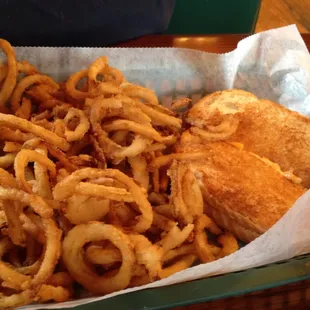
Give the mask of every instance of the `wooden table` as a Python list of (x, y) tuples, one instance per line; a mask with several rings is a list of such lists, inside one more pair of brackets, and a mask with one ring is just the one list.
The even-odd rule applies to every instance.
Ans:
[[(174, 47), (195, 49), (215, 53), (225, 53), (234, 50), (237, 46), (238, 42), (246, 37), (248, 35), (237, 34), (239, 35), (225, 35), (209, 36), (211, 35), (204, 36), (198, 35), (200, 36), (190, 35), (192, 36), (168, 35), (151, 35), (143, 37), (133, 40), (117, 45), (119, 47)], [(309, 50), (310, 50), (310, 34), (303, 34), (302, 36)]]
[[(238, 297), (231, 298), (183, 307), (177, 308), (174, 310), (199, 310), (203, 309), (218, 310), (228, 310), (232, 309), (243, 310), (259, 310), (266, 309), (270, 310), (281, 309), (290, 310), (294, 309), (299, 310), (306, 309), (310, 309), (310, 281), (302, 281), (296, 283), (275, 288)], [(120, 47), (175, 47), (196, 49), (208, 52), (219, 53), (225, 53), (234, 50), (237, 46), (238, 42), (246, 37), (246, 35), (228, 35), (206, 36), (197, 36), (193, 35), (189, 36), (155, 35), (150, 35), (117, 45)], [(302, 36), (310, 52), (310, 34), (303, 34)]]

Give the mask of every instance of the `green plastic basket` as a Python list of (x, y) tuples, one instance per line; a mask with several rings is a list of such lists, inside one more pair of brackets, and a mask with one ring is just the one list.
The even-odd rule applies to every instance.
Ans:
[(77, 307), (76, 309), (83, 310), (112, 309), (118, 310), (159, 309), (165, 309), (210, 301), (218, 299), (230, 297), (267, 289), (308, 279), (310, 278), (310, 254), (306, 254), (292, 259), (242, 271), (227, 274), (165, 287), (144, 290), (126, 294), (98, 302)]

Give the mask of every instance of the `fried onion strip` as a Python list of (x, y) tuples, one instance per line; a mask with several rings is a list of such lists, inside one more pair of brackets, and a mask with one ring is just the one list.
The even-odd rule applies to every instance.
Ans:
[(33, 124), (29, 121), (20, 118), (13, 115), (9, 115), (1, 113), (0, 114), (0, 125), (9, 127), (9, 128), (22, 130), (26, 132), (31, 133), (41, 138), (47, 142), (55, 145), (61, 149), (64, 150), (68, 150), (70, 145), (69, 144), (66, 140), (47, 130), (39, 126)]
[(194, 243), (197, 255), (202, 262), (205, 263), (215, 260), (215, 256), (213, 250), (213, 246), (208, 242), (208, 238), (205, 229), (209, 229), (210, 231), (210, 227), (215, 226), (216, 226), (214, 222), (207, 216), (206, 215), (202, 215), (202, 216), (198, 218), (195, 224), (195, 228), (194, 233), (195, 231)]
[(188, 268), (192, 266), (197, 259), (197, 256), (194, 254), (187, 254), (189, 255), (185, 255), (182, 257), (176, 262), (171, 266), (165, 268), (161, 270), (160, 274), (159, 274), (161, 279), (165, 278), (171, 275)]
[[(36, 162), (50, 170), (52, 178), (56, 176), (56, 167), (54, 163), (45, 156), (36, 151), (23, 149), (17, 155), (14, 162), (14, 168), (17, 179), (21, 186), (22, 185), (24, 189), (30, 193), (32, 193), (32, 188), (28, 182), (27, 181), (25, 175), (25, 168), (28, 164), (30, 162)], [(37, 171), (37, 175), (39, 174), (38, 170), (38, 166), (36, 170)], [(40, 171), (40, 174), (41, 174), (46, 172)], [(40, 175), (40, 177), (42, 180), (42, 175)], [(45, 194), (49, 194), (47, 193), (45, 192)], [(47, 198), (49, 197), (45, 197), (43, 198)]]
[(190, 235), (194, 229), (194, 225), (193, 224), (189, 224), (182, 229), (182, 230), (177, 226), (176, 225), (171, 229), (169, 231), (157, 244), (162, 246), (164, 253), (183, 244)]
[(163, 142), (164, 140), (162, 136), (153, 128), (150, 126), (143, 125), (127, 120), (115, 120), (111, 122), (102, 126), (103, 130), (109, 132), (118, 130), (122, 130), (131, 131), (146, 137), (154, 140), (158, 142)]
[(32, 103), (31, 100), (23, 96), (21, 106), (19, 108), (16, 112), (15, 115), (21, 118), (28, 120), (31, 118), (32, 107)]
[(15, 189), (7, 189), (0, 186), (0, 199), (11, 200), (17, 200), (25, 204), (30, 205), (35, 212), (41, 216), (46, 238), (46, 242), (43, 259), (40, 267), (37, 273), (29, 280), (21, 281), (17, 283), (17, 277), (7, 277), (7, 273), (2, 270), (10, 268), (1, 261), (0, 262), (0, 270), (1, 268), (0, 278), (5, 279), (6, 283), (10, 286), (16, 287), (16, 285), (21, 286), (21, 289), (26, 289), (40, 284), (47, 280), (52, 274), (58, 260), (60, 253), (61, 241), (61, 231), (57, 227), (55, 223), (51, 218), (53, 211), (45, 202), (41, 197), (35, 195), (31, 195)]
[(121, 262), (122, 260), (122, 256), (119, 250), (115, 247), (104, 247), (93, 245), (91, 245), (86, 249), (85, 254), (87, 260), (93, 264), (105, 265), (109, 265), (113, 264), (117, 262)]
[(134, 180), (141, 184), (147, 191), (149, 187), (149, 174), (147, 170), (147, 162), (144, 156), (140, 155), (136, 155), (138, 156), (128, 158), (128, 161), (132, 169), (133, 176)]
[(50, 285), (43, 284), (36, 295), (36, 300), (37, 298), (39, 302), (44, 302), (52, 300), (56, 302), (64, 302), (68, 300), (70, 298), (71, 294), (69, 290), (68, 289), (61, 286), (57, 286), (57, 287)]
[(159, 167), (157, 168), (168, 165), (174, 160), (199, 160), (206, 159), (207, 155), (207, 152), (195, 152), (191, 153), (175, 153), (155, 158), (150, 164), (150, 167)]
[(8, 153), (2, 156), (0, 156), (0, 168), (6, 169), (13, 165), (17, 154), (16, 152), (12, 153)]

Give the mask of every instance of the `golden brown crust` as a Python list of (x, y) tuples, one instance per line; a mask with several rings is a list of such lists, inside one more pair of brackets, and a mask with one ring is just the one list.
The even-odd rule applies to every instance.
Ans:
[[(258, 99), (255, 95), (245, 91), (237, 89), (231, 89), (233, 90), (218, 91), (208, 95), (199, 100), (186, 114), (185, 118), (187, 122), (193, 126), (196, 126), (203, 129), (207, 125), (217, 125), (221, 121), (220, 116), (224, 114), (234, 114), (242, 112), (243, 106), (249, 103), (256, 103)], [(216, 108), (221, 113), (214, 113)]]
[(202, 128), (210, 122), (210, 105), (218, 109), (222, 109), (221, 115), (234, 114), (239, 120), (239, 124), (237, 129), (233, 134), (228, 137), (228, 141), (240, 142), (244, 144), (245, 149), (267, 158), (280, 165), (283, 171), (287, 171), (293, 169), (294, 173), (303, 180), (303, 185), (310, 188), (310, 119), (286, 108), (279, 104), (266, 100), (259, 100), (252, 94), (244, 91), (236, 90), (229, 90), (227, 91), (217, 92), (202, 99), (187, 113), (186, 121), (195, 126)]
[(260, 100), (257, 105), (248, 104), (244, 112), (239, 116), (240, 122), (237, 131), (230, 137), (229, 141), (238, 141), (243, 143), (246, 149), (262, 156), (266, 157), (272, 161), (278, 163), (284, 171), (293, 169), (294, 173), (303, 180), (303, 185), (310, 188), (310, 119), (295, 112), (291, 111), (276, 103), (266, 100)]
[[(204, 199), (208, 205), (221, 213), (223, 217), (229, 218), (228, 224), (224, 224), (224, 228), (235, 230), (237, 236), (245, 241), (250, 241), (249, 239), (266, 231), (282, 217), (301, 195), (305, 192), (305, 188), (300, 185), (295, 184), (283, 177), (280, 172), (275, 169), (250, 152), (245, 151), (226, 142), (215, 142), (211, 143), (192, 145), (188, 144), (183, 147), (179, 147), (179, 151), (186, 152), (195, 152), (203, 150), (206, 152), (206, 159), (188, 163), (194, 172), (196, 177), (200, 182), (203, 192)], [(244, 237), (244, 233), (238, 234), (238, 229), (247, 230), (251, 231), (250, 237)], [(238, 228), (232, 229), (233, 225)], [(220, 225), (224, 223), (217, 223)]]

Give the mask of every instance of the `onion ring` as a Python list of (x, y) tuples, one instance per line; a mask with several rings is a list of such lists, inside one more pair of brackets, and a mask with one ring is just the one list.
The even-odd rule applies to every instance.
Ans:
[[(63, 261), (71, 276), (90, 291), (96, 293), (106, 294), (126, 288), (129, 285), (132, 274), (132, 269), (135, 262), (135, 257), (129, 237), (113, 226), (97, 222), (92, 222), (88, 224), (81, 224), (74, 227), (65, 238), (63, 242)], [(83, 247), (87, 242), (101, 241), (104, 240), (108, 240), (120, 250), (122, 257), (122, 264), (117, 273), (110, 275), (109, 274), (98, 276), (89, 265), (85, 263), (83, 255)]]
[(55, 90), (59, 89), (59, 88), (58, 84), (53, 81), (50, 77), (43, 75), (37, 74), (33, 74), (35, 75), (30, 75), (24, 78), (19, 82), (14, 91), (11, 97), (11, 102), (10, 100), (12, 110), (15, 112), (19, 109), (22, 96), (25, 90), (31, 86), (31, 85), (40, 83), (41, 84), (46, 84), (51, 86), (55, 88)]
[(40, 73), (36, 67), (26, 61), (21, 61), (17, 63), (18, 72), (20, 72), (29, 75), (39, 74)]
[[(69, 142), (76, 141), (82, 139), (87, 132), (90, 126), (88, 119), (85, 114), (81, 110), (73, 108), (69, 108), (68, 112), (64, 119), (65, 126), (66, 126), (64, 135), (65, 135), (67, 141)], [(69, 123), (71, 119), (75, 118), (76, 116), (79, 120), (79, 123), (75, 129), (73, 130), (68, 129), (68, 123)]]
[[(123, 73), (119, 70), (110, 66), (108, 66), (100, 73), (104, 74), (104, 78), (105, 80), (110, 82), (119, 86), (124, 80), (124, 78)], [(108, 77), (112, 77), (112, 79), (108, 79)]]
[(76, 86), (80, 80), (88, 76), (88, 69), (86, 69), (77, 72), (71, 75), (65, 84), (66, 90), (71, 97), (75, 99), (80, 100), (86, 99), (89, 95), (89, 93), (76, 89)]
[(188, 268), (192, 266), (197, 259), (197, 256), (194, 254), (187, 254), (189, 255), (185, 255), (182, 257), (176, 262), (173, 265), (162, 269), (159, 275), (161, 279), (165, 278), (171, 275)]
[[(73, 98), (77, 100), (84, 100), (87, 98), (95, 98), (99, 96), (103, 93), (112, 93), (116, 94), (120, 92), (120, 90), (115, 85), (106, 83), (102, 83), (97, 86), (89, 91), (82, 91), (77, 89), (76, 87), (79, 81), (84, 78), (88, 76), (88, 69), (86, 69), (77, 72), (71, 75), (67, 81), (65, 85), (67, 93)], [(108, 84), (106, 85), (103, 84)]]
[[(146, 231), (151, 225), (153, 218), (152, 208), (148, 201), (144, 191), (129, 177), (120, 171), (115, 169), (106, 169), (104, 170), (92, 168), (85, 168), (74, 172), (69, 176), (55, 186), (53, 190), (53, 197), (57, 200), (63, 200), (68, 198), (78, 191), (77, 189), (83, 190), (80, 193), (86, 193), (86, 189), (91, 190), (91, 183), (81, 182), (84, 179), (88, 179), (109, 178), (114, 179), (122, 184), (124, 184), (129, 191), (125, 190), (127, 192), (125, 196), (121, 197), (112, 197), (116, 200), (121, 201), (129, 192), (133, 200), (136, 204), (141, 215), (137, 216), (137, 222), (131, 227), (132, 231), (140, 233)], [(109, 190), (109, 187), (102, 187), (102, 185), (92, 184), (93, 185), (99, 186), (96, 195), (98, 197), (107, 198), (107, 196), (103, 195), (101, 191), (105, 189)], [(110, 194), (106, 190), (106, 195)]]
[(95, 87), (101, 82), (97, 80), (97, 75), (105, 69), (108, 65), (108, 59), (106, 56), (102, 56), (95, 60), (90, 66), (88, 72), (88, 77), (89, 89), (91, 90), (95, 88)]
[[(132, 157), (142, 153), (147, 146), (151, 144), (152, 140), (137, 134), (134, 139), (131, 145), (127, 147), (124, 147), (119, 145), (109, 138), (107, 133), (101, 126), (102, 121), (108, 117), (115, 117), (126, 118), (130, 121), (140, 123), (135, 125), (139, 126), (148, 125), (153, 134), (158, 135), (158, 133), (152, 128), (150, 124), (151, 121), (149, 117), (136, 109), (132, 103), (123, 102), (120, 100), (113, 98), (104, 99), (100, 97), (93, 102), (90, 113), (90, 118), (93, 131), (98, 137), (99, 144), (106, 154), (113, 159), (122, 159), (126, 157)], [(152, 131), (156, 132), (156, 134)]]

